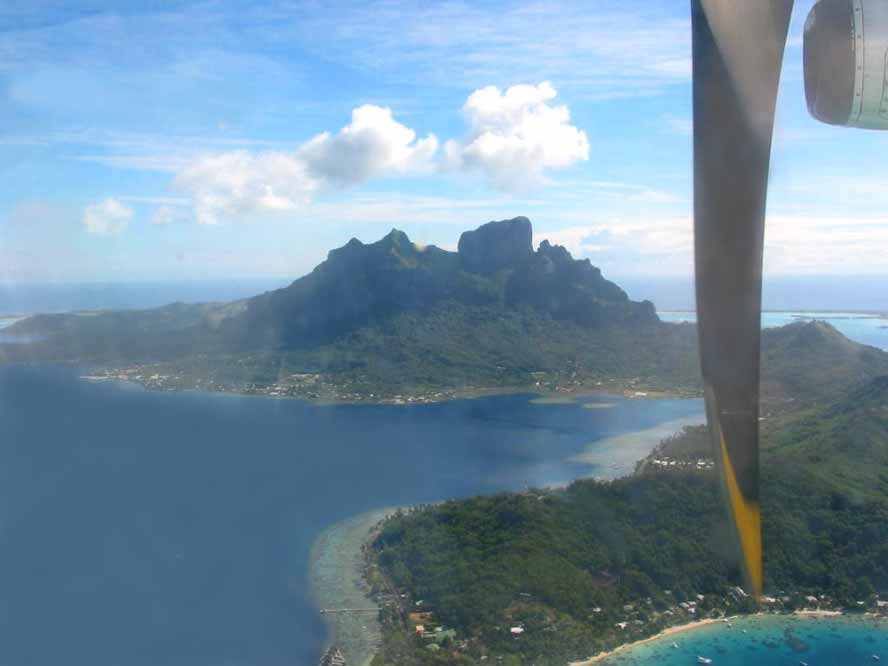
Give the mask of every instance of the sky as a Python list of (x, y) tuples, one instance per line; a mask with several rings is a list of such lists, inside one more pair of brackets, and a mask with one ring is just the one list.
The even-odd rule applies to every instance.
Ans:
[[(666, 0), (559, 2), (338, 2), (193, 2), (129, 0), (115, 3), (38, 0), (0, 8), (0, 282), (179, 280), (296, 277), (310, 271), (332, 249), (355, 237), (369, 243), (398, 227), (419, 243), (455, 249), (460, 232), (492, 220), (524, 215), (533, 220), (536, 243), (545, 238), (598, 265), (610, 276), (688, 277), (692, 271), (690, 3)], [(807, 116), (801, 64), (802, 27), (812, 0), (796, 2), (783, 69), (773, 150), (764, 268), (768, 276), (888, 274), (888, 194), (884, 165), (888, 138), (882, 133), (823, 126)]]

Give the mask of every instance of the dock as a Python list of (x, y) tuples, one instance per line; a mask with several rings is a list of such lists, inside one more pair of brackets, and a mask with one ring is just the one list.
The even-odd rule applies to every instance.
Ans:
[(346, 661), (340, 649), (336, 646), (331, 646), (324, 654), (319, 662), (319, 666), (347, 666)]

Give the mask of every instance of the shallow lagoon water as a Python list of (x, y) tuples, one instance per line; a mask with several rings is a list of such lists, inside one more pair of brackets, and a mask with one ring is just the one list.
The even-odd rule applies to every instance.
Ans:
[(863, 666), (876, 663), (871, 655), (881, 655), (883, 661), (888, 659), (888, 620), (866, 616), (827, 616), (757, 615), (735, 620), (729, 628), (726, 623), (719, 622), (661, 638), (620, 652), (599, 662), (602, 666), (687, 666), (697, 663), (698, 655), (712, 659), (712, 666), (796, 666), (803, 661), (812, 666)]
[(395, 512), (396, 508), (368, 512), (343, 520), (324, 530), (312, 546), (310, 558), (309, 585), (316, 605), (324, 609), (359, 609), (355, 612), (334, 612), (323, 615), (330, 641), (341, 649), (350, 666), (368, 666), (382, 641), (381, 627), (378, 621), (378, 610), (368, 585), (363, 577), (363, 548), (380, 521)]
[[(790, 312), (764, 311), (762, 315), (762, 328), (778, 327), (802, 321), (820, 320), (828, 322), (848, 338), (857, 342), (888, 350), (888, 319), (885, 315), (848, 312)], [(664, 322), (696, 322), (696, 313), (689, 311), (662, 311), (657, 314)]]
[(585, 409), (582, 404), (531, 405), (527, 394), (411, 406), (348, 405), (316, 406), (300, 401), (190, 393), (152, 393), (128, 384), (80, 381), (74, 369), (0, 367), (0, 664), (44, 666), (241, 666), (299, 666), (315, 664), (326, 634), (306, 578), (311, 545), (324, 529), (348, 517), (376, 509), (555, 483), (603, 472), (594, 466), (569, 460), (595, 442), (703, 412), (698, 400), (630, 400), (608, 396), (586, 399), (615, 405), (604, 409)]

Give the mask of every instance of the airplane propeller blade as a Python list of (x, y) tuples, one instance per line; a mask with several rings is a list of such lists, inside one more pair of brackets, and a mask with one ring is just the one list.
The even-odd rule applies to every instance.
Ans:
[(766, 197), (772, 134), (780, 71), (793, 0), (691, 0), (693, 41), (694, 194), (695, 263), (698, 331), (707, 415), (712, 442), (748, 588), (755, 597), (761, 594), (762, 574), (758, 455), (759, 375), (762, 262)]

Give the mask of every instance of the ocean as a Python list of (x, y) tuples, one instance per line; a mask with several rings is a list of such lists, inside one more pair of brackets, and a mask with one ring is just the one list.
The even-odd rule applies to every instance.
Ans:
[(201, 302), (223, 302), (254, 296), (268, 290), (284, 287), (293, 280), (273, 279), (167, 281), (145, 282), (13, 284), (0, 282), (0, 318), (10, 315), (63, 312), (104, 309), (136, 309), (156, 307), (176, 302), (196, 303)]
[(803, 662), (811, 666), (860, 666), (877, 663), (876, 656), (888, 661), (888, 620), (869, 616), (830, 616), (756, 615), (732, 621), (730, 627), (725, 623), (719, 622), (661, 638), (620, 652), (599, 662), (600, 666), (687, 666), (698, 663), (698, 657), (712, 659), (712, 666), (797, 666)]
[(149, 392), (130, 384), (80, 381), (76, 368), (4, 366), (0, 374), (0, 664), (42, 666), (313, 666), (326, 635), (307, 577), (311, 546), (326, 527), (369, 510), (566, 482), (580, 476), (607, 476), (615, 472), (591, 461), (596, 448), (615, 446), (621, 435), (701, 415), (699, 400), (634, 400), (611, 396), (583, 399), (603, 406), (592, 410), (579, 404), (533, 404), (531, 395), (509, 395), (425, 405), (314, 405), (296, 400), (206, 394)]
[[(285, 666), (314, 665), (326, 633), (307, 574), (312, 544), (360, 515), (383, 508), (563, 482), (582, 476), (612, 477), (626, 472), (665, 432), (702, 418), (702, 403), (695, 400), (629, 400), (611, 397), (586, 398), (587, 405), (540, 401), (521, 394), (419, 406), (317, 406), (294, 400), (188, 393), (151, 393), (131, 385), (80, 381), (74, 368), (0, 368), (0, 664), (119, 666)], [(698, 654), (712, 658), (714, 666), (741, 664), (872, 664), (871, 654), (888, 654), (883, 625), (867, 619), (756, 617), (734, 623), (735, 632), (719, 624), (628, 650), (605, 661), (613, 666), (694, 664)], [(218, 301), (244, 297), (287, 282), (266, 282), (69, 285), (0, 288), (0, 329), (23, 314), (87, 309), (151, 307), (174, 301)], [(810, 315), (829, 321), (851, 339), (888, 349), (888, 320), (851, 313), (764, 313), (763, 326), (782, 325)], [(693, 320), (693, 312), (660, 312), (665, 321)]]
[[(852, 312), (772, 311), (762, 312), (762, 328), (777, 327), (800, 321), (822, 320), (829, 323), (851, 340), (876, 347), (888, 351), (888, 316), (884, 315)], [(696, 322), (696, 313), (692, 311), (661, 311), (657, 314), (664, 322)]]

